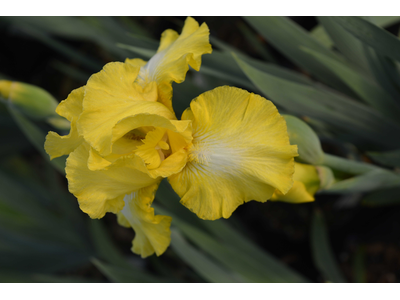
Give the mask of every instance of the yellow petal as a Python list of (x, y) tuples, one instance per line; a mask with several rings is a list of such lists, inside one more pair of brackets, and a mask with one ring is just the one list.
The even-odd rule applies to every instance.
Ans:
[(143, 59), (137, 58), (131, 59), (127, 58), (126, 60), (125, 58), (125, 62), (130, 64), (136, 67), (142, 67), (146, 65), (147, 61), (141, 60)]
[(318, 173), (315, 166), (305, 164), (297, 163), (296, 161), (295, 165), (294, 182), (293, 186), (285, 195), (278, 191), (275, 192), (271, 200), (276, 201), (282, 201), (292, 203), (298, 203), (309, 202), (314, 201), (314, 195), (318, 190), (320, 186), (320, 181)]
[(59, 115), (64, 117), (71, 122), (72, 122), (73, 119), (77, 120), (80, 115), (82, 111), (82, 104), (85, 90), (85, 86), (79, 88), (72, 91), (65, 100), (61, 101), (59, 105), (57, 106), (56, 111)]
[[(160, 147), (157, 147), (159, 143), (165, 134), (167, 130), (164, 128), (156, 128), (156, 129), (148, 133), (143, 141), (143, 145), (138, 147), (135, 153), (143, 159), (149, 169), (154, 169), (159, 167), (161, 163), (161, 158), (159, 153), (162, 152)], [(157, 150), (160, 149), (160, 151)]]
[(70, 132), (67, 136), (61, 136), (54, 132), (50, 131), (46, 137), (45, 143), (44, 147), (46, 152), (50, 155), (50, 159), (54, 159), (54, 158), (69, 154), (73, 151), (83, 142), (83, 138), (78, 133), (76, 126), (76, 122), (72, 122)]
[(281, 201), (291, 203), (299, 203), (310, 202), (314, 201), (314, 197), (312, 194), (308, 193), (305, 186), (302, 182), (298, 181), (294, 181), (293, 187), (285, 194), (283, 194), (279, 191), (275, 191), (275, 192), (271, 198), (272, 201)]
[(135, 237), (133, 241), (132, 251), (137, 254), (141, 255), (144, 258), (155, 253), (158, 256), (165, 252), (171, 241), (170, 234), (170, 226), (172, 218), (168, 216), (154, 215), (154, 210), (151, 206), (154, 199), (154, 196), (159, 184), (159, 180), (158, 182), (148, 187), (139, 190), (124, 197), (125, 205), (123, 209), (118, 215), (118, 221), (121, 225), (127, 227), (129, 224), (135, 232)]
[(60, 115), (64, 117), (71, 122), (71, 126), (70, 133), (65, 136), (61, 136), (54, 132), (49, 132), (46, 138), (44, 147), (46, 152), (50, 155), (50, 159), (62, 156), (63, 155), (67, 155), (73, 151), (82, 143), (83, 139), (81, 135), (79, 135), (77, 128), (77, 120), (80, 115), (82, 111), (82, 104), (84, 93), (84, 87), (81, 87), (72, 91), (66, 99), (60, 102), (60, 103), (56, 109), (56, 112)]
[(175, 119), (175, 114), (159, 102), (154, 102), (158, 99), (152, 91), (156, 91), (155, 83), (143, 88), (133, 83), (135, 81), (139, 68), (127, 63), (112, 62), (106, 65), (102, 71), (91, 76), (85, 88), (85, 94), (83, 104), (83, 111), (78, 121), (78, 130), (84, 136), (85, 140), (103, 156), (111, 153), (112, 149), (112, 145), (111, 141), (113, 128), (121, 119), (141, 113), (157, 114), (165, 117), (169, 119)]
[(297, 181), (301, 182), (305, 185), (306, 189), (309, 194), (313, 195), (319, 190), (320, 184), (320, 179), (317, 170), (315, 166), (306, 164), (298, 163), (296, 161), (295, 166), (294, 180)]
[(162, 35), (160, 45), (157, 52), (140, 71), (138, 78), (139, 84), (144, 85), (152, 81), (157, 83), (159, 97), (158, 101), (164, 104), (172, 111), (172, 105), (171, 101), (172, 95), (172, 81), (179, 83), (183, 82), (190, 65), (194, 69), (198, 71), (200, 68), (202, 54), (211, 53), (212, 49), (209, 40), (209, 30), (205, 22), (200, 26), (193, 18), (188, 17), (185, 22), (181, 35), (170, 29), (165, 31)]
[(132, 192), (155, 183), (157, 180), (150, 177), (137, 169), (137, 162), (128, 157), (119, 159), (106, 169), (94, 171), (89, 170), (88, 165), (90, 147), (85, 141), (73, 152), (69, 155), (66, 165), (66, 175), (69, 185), (69, 191), (77, 197), (81, 210), (88, 214), (92, 218), (102, 218), (106, 212), (116, 212), (123, 207), (123, 203), (121, 197)]
[(237, 88), (224, 86), (202, 94), (191, 103), (190, 108), (184, 112), (182, 119), (193, 119), (193, 144), (189, 151), (189, 161), (181, 172), (169, 177), (171, 185), (181, 198), (181, 203), (187, 207), (203, 219), (214, 220), (223, 217), (227, 219), (240, 204), (252, 200), (264, 202), (271, 197), (276, 188), (285, 193), (293, 186), (294, 158), (297, 154), (297, 147), (290, 145), (285, 121), (271, 102), (259, 96)]
[[(152, 128), (153, 131), (147, 133), (148, 137), (143, 140), (146, 144), (137, 147), (133, 145), (134, 141), (132, 139), (132, 146), (129, 146), (129, 141), (122, 142), (127, 144), (124, 149), (131, 149), (147, 163), (149, 163), (147, 172), (152, 178), (163, 177), (167, 177), (182, 170), (187, 160), (187, 148), (192, 140), (192, 129), (190, 120), (184, 120), (180, 121), (168, 119), (159, 115), (145, 114), (138, 114), (138, 115), (124, 119), (117, 124), (113, 129), (113, 136), (112, 141), (115, 143), (123, 143), (119, 141), (124, 138), (132, 129), (143, 128)], [(165, 157), (164, 161), (159, 153), (161, 150), (156, 150), (157, 145), (161, 149), (159, 142), (165, 134), (168, 138), (168, 143), (170, 155)]]

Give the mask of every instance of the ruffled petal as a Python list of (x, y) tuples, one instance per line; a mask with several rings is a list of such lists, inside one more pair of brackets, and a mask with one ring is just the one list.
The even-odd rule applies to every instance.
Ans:
[(111, 153), (112, 149), (112, 144), (111, 140), (113, 127), (121, 120), (127, 117), (142, 113), (157, 114), (165, 117), (169, 119), (176, 119), (174, 113), (157, 101), (157, 89), (155, 83), (151, 83), (144, 88), (140, 87), (138, 84), (134, 84), (139, 68), (127, 63), (114, 62), (106, 65), (102, 71), (91, 76), (85, 88), (85, 94), (83, 104), (83, 111), (78, 121), (78, 130), (84, 137), (86, 141), (102, 155), (107, 155)]
[(169, 181), (174, 189), (181, 198), (181, 203), (203, 219), (214, 220), (223, 217), (227, 219), (240, 204), (252, 200), (263, 202), (270, 199), (275, 189), (285, 193), (293, 186), (294, 158), (297, 154), (297, 146), (290, 145), (285, 121), (271, 102), (259, 96), (237, 88), (224, 86), (202, 94), (191, 103), (190, 108), (184, 112), (181, 119), (191, 119), (193, 123), (193, 144), (189, 151), (189, 161), (181, 172), (169, 177)]
[(132, 227), (135, 232), (135, 237), (132, 243), (132, 251), (137, 254), (141, 255), (144, 258), (155, 253), (158, 256), (165, 252), (171, 241), (170, 233), (170, 226), (172, 218), (168, 216), (156, 215), (154, 214), (154, 210), (151, 206), (160, 181), (148, 187), (139, 190), (131, 194), (125, 196), (124, 200), (125, 204), (124, 208), (118, 215), (118, 222), (123, 226), (128, 227)]
[(171, 101), (172, 95), (172, 81), (179, 83), (183, 82), (190, 65), (194, 69), (198, 71), (200, 68), (202, 54), (211, 53), (212, 49), (209, 40), (209, 30), (205, 22), (200, 26), (193, 18), (188, 17), (185, 22), (181, 35), (170, 29), (163, 32), (159, 48), (157, 52), (140, 71), (138, 78), (139, 84), (143, 85), (152, 81), (157, 82), (159, 98), (158, 100), (172, 110), (172, 105)]
[(71, 122), (74, 120), (76, 121), (80, 115), (82, 111), (82, 104), (85, 90), (85, 86), (79, 88), (74, 90), (68, 95), (67, 99), (64, 100), (60, 102), (56, 109), (56, 111), (59, 115), (64, 117)]
[(69, 155), (66, 165), (66, 175), (69, 185), (69, 191), (77, 197), (81, 210), (88, 214), (92, 218), (102, 218), (106, 212), (116, 212), (122, 208), (124, 204), (121, 197), (132, 192), (155, 183), (159, 179), (154, 179), (137, 169), (137, 165), (138, 161), (128, 157), (119, 159), (105, 169), (91, 171), (88, 167), (88, 163), (90, 147), (85, 141), (73, 152)]
[(310, 202), (315, 200), (314, 195), (319, 189), (320, 185), (320, 181), (318, 173), (314, 165), (301, 164), (296, 162), (295, 164), (294, 183), (292, 188), (286, 194), (276, 191), (270, 200), (277, 201), (282, 201), (292, 203), (297, 203)]
[(67, 136), (61, 136), (54, 132), (50, 131), (46, 137), (45, 143), (44, 147), (46, 152), (50, 155), (51, 160), (57, 157), (70, 154), (73, 151), (83, 142), (83, 138), (78, 133), (76, 126), (76, 122), (72, 122), (70, 132)]
[(46, 139), (44, 147), (46, 152), (50, 155), (50, 160), (63, 155), (67, 155), (76, 149), (83, 141), (82, 135), (79, 135), (77, 128), (77, 121), (82, 111), (82, 103), (84, 95), (84, 87), (80, 87), (80, 88), (73, 90), (65, 100), (61, 101), (56, 110), (58, 114), (64, 117), (71, 122), (71, 126), (69, 135), (61, 136), (54, 132), (50, 131), (46, 137)]

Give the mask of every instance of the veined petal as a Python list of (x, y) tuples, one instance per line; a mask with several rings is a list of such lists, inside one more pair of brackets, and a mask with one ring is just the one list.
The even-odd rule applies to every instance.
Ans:
[(320, 181), (318, 173), (314, 165), (301, 164), (296, 162), (295, 165), (294, 182), (293, 186), (286, 194), (276, 191), (270, 200), (277, 201), (282, 201), (292, 203), (297, 203), (310, 202), (315, 200), (314, 195), (318, 190), (320, 186)]
[(92, 218), (102, 218), (106, 212), (116, 212), (124, 206), (121, 196), (132, 192), (155, 183), (159, 179), (154, 179), (137, 169), (136, 162), (129, 157), (120, 159), (115, 162), (106, 169), (93, 171), (89, 170), (88, 165), (90, 146), (84, 141), (76, 150), (69, 155), (66, 165), (66, 175), (69, 185), (69, 191), (77, 197), (81, 210), (88, 214)]
[(113, 62), (108, 64), (98, 73), (91, 76), (85, 88), (85, 94), (83, 104), (83, 111), (78, 121), (78, 130), (84, 137), (86, 141), (102, 155), (107, 155), (111, 153), (112, 149), (111, 140), (113, 127), (121, 120), (127, 117), (142, 113), (157, 114), (165, 117), (169, 119), (176, 119), (174, 113), (159, 102), (155, 102), (157, 99), (156, 84), (152, 83), (143, 88), (134, 83), (139, 69), (139, 67), (135, 67), (128, 63)]
[(160, 181), (148, 187), (144, 188), (125, 196), (124, 200), (125, 204), (124, 208), (118, 215), (118, 222), (123, 226), (128, 227), (132, 227), (136, 234), (132, 244), (133, 244), (132, 249), (133, 252), (140, 255), (144, 258), (155, 253), (158, 256), (165, 252), (171, 241), (170, 233), (170, 226), (172, 218), (168, 216), (156, 215), (154, 214), (154, 210), (151, 206), (156, 191), (159, 185)]
[(214, 220), (223, 217), (227, 219), (240, 204), (252, 200), (263, 202), (270, 199), (275, 189), (285, 193), (293, 186), (294, 158), (297, 154), (297, 146), (290, 145), (285, 121), (271, 102), (259, 96), (237, 88), (223, 86), (203, 94), (191, 102), (190, 108), (184, 112), (181, 119), (191, 119), (193, 123), (193, 144), (189, 151), (189, 161), (181, 172), (169, 177), (169, 181), (174, 189), (181, 198), (181, 203), (187, 207), (203, 219)]
[(140, 71), (138, 78), (138, 83), (143, 85), (152, 81), (157, 82), (159, 98), (158, 100), (172, 110), (172, 105), (171, 101), (172, 95), (172, 81), (179, 83), (183, 82), (190, 65), (194, 69), (198, 71), (200, 68), (202, 54), (211, 53), (212, 49), (209, 40), (209, 30), (205, 22), (200, 26), (193, 18), (188, 17), (185, 22), (181, 35), (170, 29), (163, 32), (159, 48), (157, 52)]
[(77, 120), (80, 115), (82, 111), (82, 104), (84, 93), (84, 86), (74, 90), (68, 95), (67, 99), (60, 102), (55, 111), (60, 115), (64, 117), (71, 122), (71, 126), (69, 134), (65, 136), (61, 136), (54, 132), (50, 131), (46, 137), (46, 139), (44, 147), (46, 152), (50, 155), (50, 160), (63, 155), (67, 155), (73, 151), (82, 143), (83, 139), (81, 135), (79, 135), (77, 128)]

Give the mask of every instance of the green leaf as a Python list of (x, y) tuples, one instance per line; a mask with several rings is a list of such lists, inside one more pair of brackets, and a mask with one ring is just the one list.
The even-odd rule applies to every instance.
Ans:
[(392, 99), (391, 95), (387, 93), (382, 89), (372, 80), (362, 74), (362, 73), (351, 68), (347, 65), (338, 61), (333, 60), (325, 55), (316, 52), (310, 49), (304, 49), (305, 52), (311, 55), (331, 70), (362, 99), (372, 107), (396, 121), (398, 121), (398, 116), (400, 112), (400, 105)]
[(258, 260), (261, 265), (268, 266), (269, 271), (273, 277), (281, 278), (282, 282), (307, 282), (307, 279), (285, 265), (267, 252), (263, 250), (255, 244), (242, 233), (230, 226), (228, 220), (217, 220), (213, 221), (203, 221), (205, 227), (219, 239), (225, 243), (230, 247), (236, 248), (246, 255)]
[(103, 280), (77, 276), (59, 276), (55, 275), (39, 274), (31, 274), (33, 281), (40, 283), (103, 283)]
[[(53, 16), (37, 17), (33, 16), (29, 17), (8, 17), (1, 17), (1, 19), (10, 23), (14, 26), (23, 30), (29, 30), (38, 34), (39, 39), (40, 38), (50, 46), (55, 46), (60, 52), (68, 51), (72, 54), (71, 50), (66, 47), (61, 47), (62, 43), (58, 43), (60, 47), (55, 44), (58, 42), (48, 36), (49, 35), (54, 35), (70, 39), (91, 40), (121, 59), (126, 59), (128, 52), (115, 46), (117, 42), (124, 42), (131, 41), (139, 46), (147, 46), (148, 42), (143, 42), (139, 39), (133, 39), (128, 37), (125, 33), (126, 32), (123, 28), (117, 34), (104, 24), (106, 21), (100, 17), (81, 17), (82, 18), (63, 16), (51, 17)], [(88, 61), (92, 60), (88, 57), (85, 57)], [(47, 40), (44, 39), (47, 35)]]
[(365, 55), (364, 51), (364, 47), (363, 43), (356, 38), (335, 22), (335, 17), (328, 17), (325, 16), (321, 17), (317, 17), (318, 21), (324, 26), (319, 28), (325, 29), (327, 33), (333, 41), (336, 48), (338, 48), (341, 53), (348, 58), (350, 62), (352, 62), (358, 66), (364, 73), (371, 74), (371, 71), (368, 66), (368, 62)]
[(51, 226), (52, 222), (57, 222), (56, 216), (39, 204), (34, 194), (31, 190), (24, 185), (17, 181), (12, 179), (4, 173), (0, 171), (0, 190), (2, 191), (0, 197), (0, 203), (6, 206), (15, 211), (19, 214), (29, 218), (36, 221), (37, 224), (42, 224), (45, 226)]
[(368, 147), (381, 147), (389, 150), (395, 148), (400, 142), (391, 137), (400, 135), (400, 126), (374, 110), (343, 95), (335, 92), (320, 85), (307, 85), (281, 78), (259, 70), (251, 66), (238, 57), (233, 54), (238, 64), (251, 81), (258, 87), (267, 98), (271, 99), (274, 103), (283, 107), (288, 111), (295, 114), (308, 116), (325, 122), (344, 131), (352, 134), (351, 138), (362, 139), (364, 145), (366, 142)]
[(393, 99), (397, 101), (400, 97), (400, 91), (399, 89), (400, 85), (399, 72), (393, 60), (390, 59), (385, 56), (378, 53), (372, 48), (364, 44), (364, 49), (365, 55), (374, 78), (385, 91), (390, 94)]
[(361, 18), (357, 17), (335, 17), (335, 21), (346, 30), (357, 38), (363, 42), (376, 50), (376, 51), (393, 59), (400, 61), (400, 42), (398, 38), (392, 34), (377, 26)]
[(317, 25), (311, 30), (310, 34), (323, 45), (327, 48), (331, 48), (333, 46), (333, 42), (323, 26), (319, 25)]
[(328, 233), (322, 213), (318, 211), (316, 211), (313, 216), (311, 228), (311, 242), (312, 254), (314, 262), (316, 266), (326, 280), (332, 282), (338, 283), (342, 283), (346, 282), (339, 268), (330, 245)]
[(305, 278), (294, 276), (283, 276), (275, 271), (273, 266), (267, 264), (265, 265), (256, 258), (245, 252), (241, 249), (225, 243), (221, 243), (220, 239), (215, 238), (208, 234), (204, 231), (183, 221), (178, 217), (159, 207), (157, 209), (163, 214), (169, 215), (173, 217), (173, 225), (177, 226), (184, 235), (200, 248), (203, 250), (229, 270), (240, 275), (245, 282), (306, 282)]
[(101, 220), (90, 220), (89, 226), (89, 230), (96, 250), (98, 254), (98, 257), (116, 266), (120, 266), (122, 267), (126, 265), (126, 261), (121, 253), (109, 236)]
[[(311, 32), (312, 36), (315, 38), (322, 44), (328, 48), (331, 48), (334, 44), (330, 37), (331, 33), (330, 32), (329, 36), (324, 27), (326, 27), (327, 26), (316, 25)], [(378, 26), (383, 27), (391, 26), (392, 25), (400, 21), (400, 17), (398, 16), (369, 16), (368, 19), (369, 20)], [(333, 18), (331, 17), (317, 17), (317, 18), (322, 24), (326, 24), (320, 20), (323, 18)], [(336, 40), (335, 44), (335, 46), (337, 42)]]
[(244, 282), (239, 275), (228, 271), (218, 263), (214, 261), (196, 249), (187, 242), (177, 229), (171, 229), (171, 246), (174, 251), (190, 266), (200, 275), (206, 280), (210, 282), (219, 283), (229, 283)]
[(44, 147), (45, 137), (45, 133), (40, 130), (35, 124), (26, 118), (9, 102), (8, 109), (10, 113), (19, 127), (28, 139), (35, 147), (46, 161), (50, 163), (60, 172), (65, 174), (65, 157), (61, 157), (51, 160), (50, 161), (49, 155), (45, 152)]
[(290, 142), (293, 145), (297, 145), (298, 147), (299, 159), (305, 162), (315, 165), (320, 164), (323, 158), (323, 153), (320, 142), (318, 137), (312, 129), (304, 122), (298, 118), (293, 116), (287, 115), (282, 115), (285, 119), (287, 125)]
[(247, 24), (241, 22), (238, 24), (238, 28), (246, 40), (257, 53), (266, 61), (272, 62), (276, 63), (276, 61), (272, 54), (267, 50), (265, 43), (262, 42), (260, 37), (259, 36), (255, 34), (248, 28)]
[(324, 152), (324, 157), (322, 163), (322, 164), (331, 168), (335, 170), (338, 170), (345, 173), (358, 175), (359, 174), (363, 174), (376, 170), (380, 170), (382, 169), (374, 165), (361, 162), (343, 158), (325, 153)]
[(400, 167), (400, 149), (384, 152), (369, 152), (367, 153), (369, 157), (370, 157), (375, 161), (383, 165), (391, 167)]
[(65, 56), (69, 58), (79, 62), (87, 68), (93, 71), (98, 71), (102, 69), (102, 63), (98, 62), (93, 59), (82, 54), (82, 53), (71, 47), (68, 44), (58, 41), (50, 36), (47, 35), (33, 27), (28, 26), (22, 27), (19, 29), (34, 38), (42, 42), (48, 46), (61, 53)]
[(321, 44), (306, 31), (288, 18), (284, 17), (267, 17), (253, 16), (244, 18), (269, 42), (301, 68), (309, 72), (325, 83), (336, 88), (337, 89), (346, 93), (350, 92), (348, 88), (343, 84), (332, 71), (302, 51), (300, 47), (305, 47), (326, 55), (327, 56), (335, 60), (344, 61), (341, 57)]
[[(351, 61), (358, 65), (365, 75), (375, 79), (386, 92), (386, 93), (390, 94), (393, 100), (397, 100), (400, 96), (399, 92), (393, 84), (395, 74), (398, 73), (394, 65), (389, 63), (386, 58), (378, 53), (373, 49), (350, 33), (336, 22), (336, 17), (318, 17), (319, 21), (324, 25), (329, 34), (335, 42), (335, 46)], [(369, 20), (373, 19), (373, 17), (364, 17), (364, 19)]]
[(92, 263), (111, 281), (117, 283), (155, 283), (164, 282), (157, 277), (153, 276), (142, 270), (135, 268), (127, 266), (125, 267), (117, 266), (105, 263), (95, 258), (92, 258)]
[(393, 187), (400, 187), (400, 175), (398, 175), (388, 171), (381, 169), (383, 170), (376, 170), (348, 179), (337, 182), (332, 185), (325, 191), (332, 193), (343, 193), (366, 192), (373, 191), (375, 190)]
[(13, 232), (6, 232), (8, 231), (0, 227), (0, 240), (2, 256), (0, 256), (0, 265), (2, 270), (28, 271), (35, 272), (46, 272), (69, 271), (81, 266), (88, 264), (89, 260), (89, 253), (76, 248), (66, 243), (59, 242), (48, 236), (47, 239), (41, 239)]
[(362, 200), (362, 204), (368, 206), (375, 207), (393, 205), (399, 205), (400, 203), (400, 187), (394, 187), (396, 188), (392, 188), (381, 190), (380, 190), (367, 194)]

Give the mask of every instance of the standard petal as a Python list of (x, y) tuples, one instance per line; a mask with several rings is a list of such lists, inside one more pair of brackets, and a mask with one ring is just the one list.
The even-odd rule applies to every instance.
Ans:
[(224, 86), (202, 94), (191, 103), (190, 109), (184, 112), (182, 119), (191, 119), (193, 123), (193, 144), (189, 150), (189, 161), (181, 172), (169, 177), (171, 185), (181, 198), (181, 203), (187, 207), (203, 219), (214, 220), (223, 217), (227, 219), (240, 204), (252, 200), (263, 202), (270, 199), (275, 189), (285, 193), (293, 186), (294, 158), (297, 154), (297, 146), (290, 145), (285, 121), (271, 102), (259, 96), (237, 88)]
[(170, 29), (165, 31), (162, 35), (160, 45), (157, 52), (140, 71), (138, 78), (139, 84), (143, 85), (152, 81), (157, 83), (159, 97), (158, 101), (164, 104), (172, 110), (172, 105), (171, 101), (172, 95), (172, 81), (179, 83), (183, 82), (190, 65), (194, 69), (198, 71), (200, 68), (202, 54), (211, 53), (212, 49), (209, 40), (209, 30), (205, 22), (200, 26), (193, 18), (188, 17), (185, 22), (181, 35)]
[(111, 141), (113, 128), (121, 119), (141, 113), (157, 114), (165, 117), (169, 119), (176, 119), (174, 113), (157, 101), (157, 93), (155, 83), (148, 84), (144, 89), (137, 84), (134, 84), (139, 68), (127, 63), (112, 62), (108, 64), (98, 73), (91, 76), (85, 88), (85, 94), (83, 104), (83, 111), (78, 121), (78, 130), (84, 137), (86, 141), (102, 155), (107, 155), (111, 153), (112, 149)]
[(69, 191), (77, 197), (81, 210), (88, 214), (92, 218), (102, 218), (106, 212), (116, 212), (123, 207), (123, 202), (121, 197), (132, 192), (155, 183), (159, 179), (154, 179), (137, 169), (136, 162), (131, 158), (121, 158), (105, 169), (93, 171), (89, 170), (88, 165), (90, 147), (85, 141), (73, 152), (69, 155), (66, 165), (66, 175), (69, 185)]
[(144, 258), (155, 253), (158, 256), (165, 252), (171, 241), (170, 233), (170, 226), (172, 218), (168, 216), (156, 215), (154, 214), (154, 210), (151, 206), (160, 181), (148, 187), (144, 188), (125, 196), (124, 200), (125, 204), (124, 208), (118, 215), (118, 222), (123, 226), (128, 227), (128, 226), (132, 227), (136, 234), (132, 244), (133, 244), (132, 249), (133, 252), (140, 255)]

